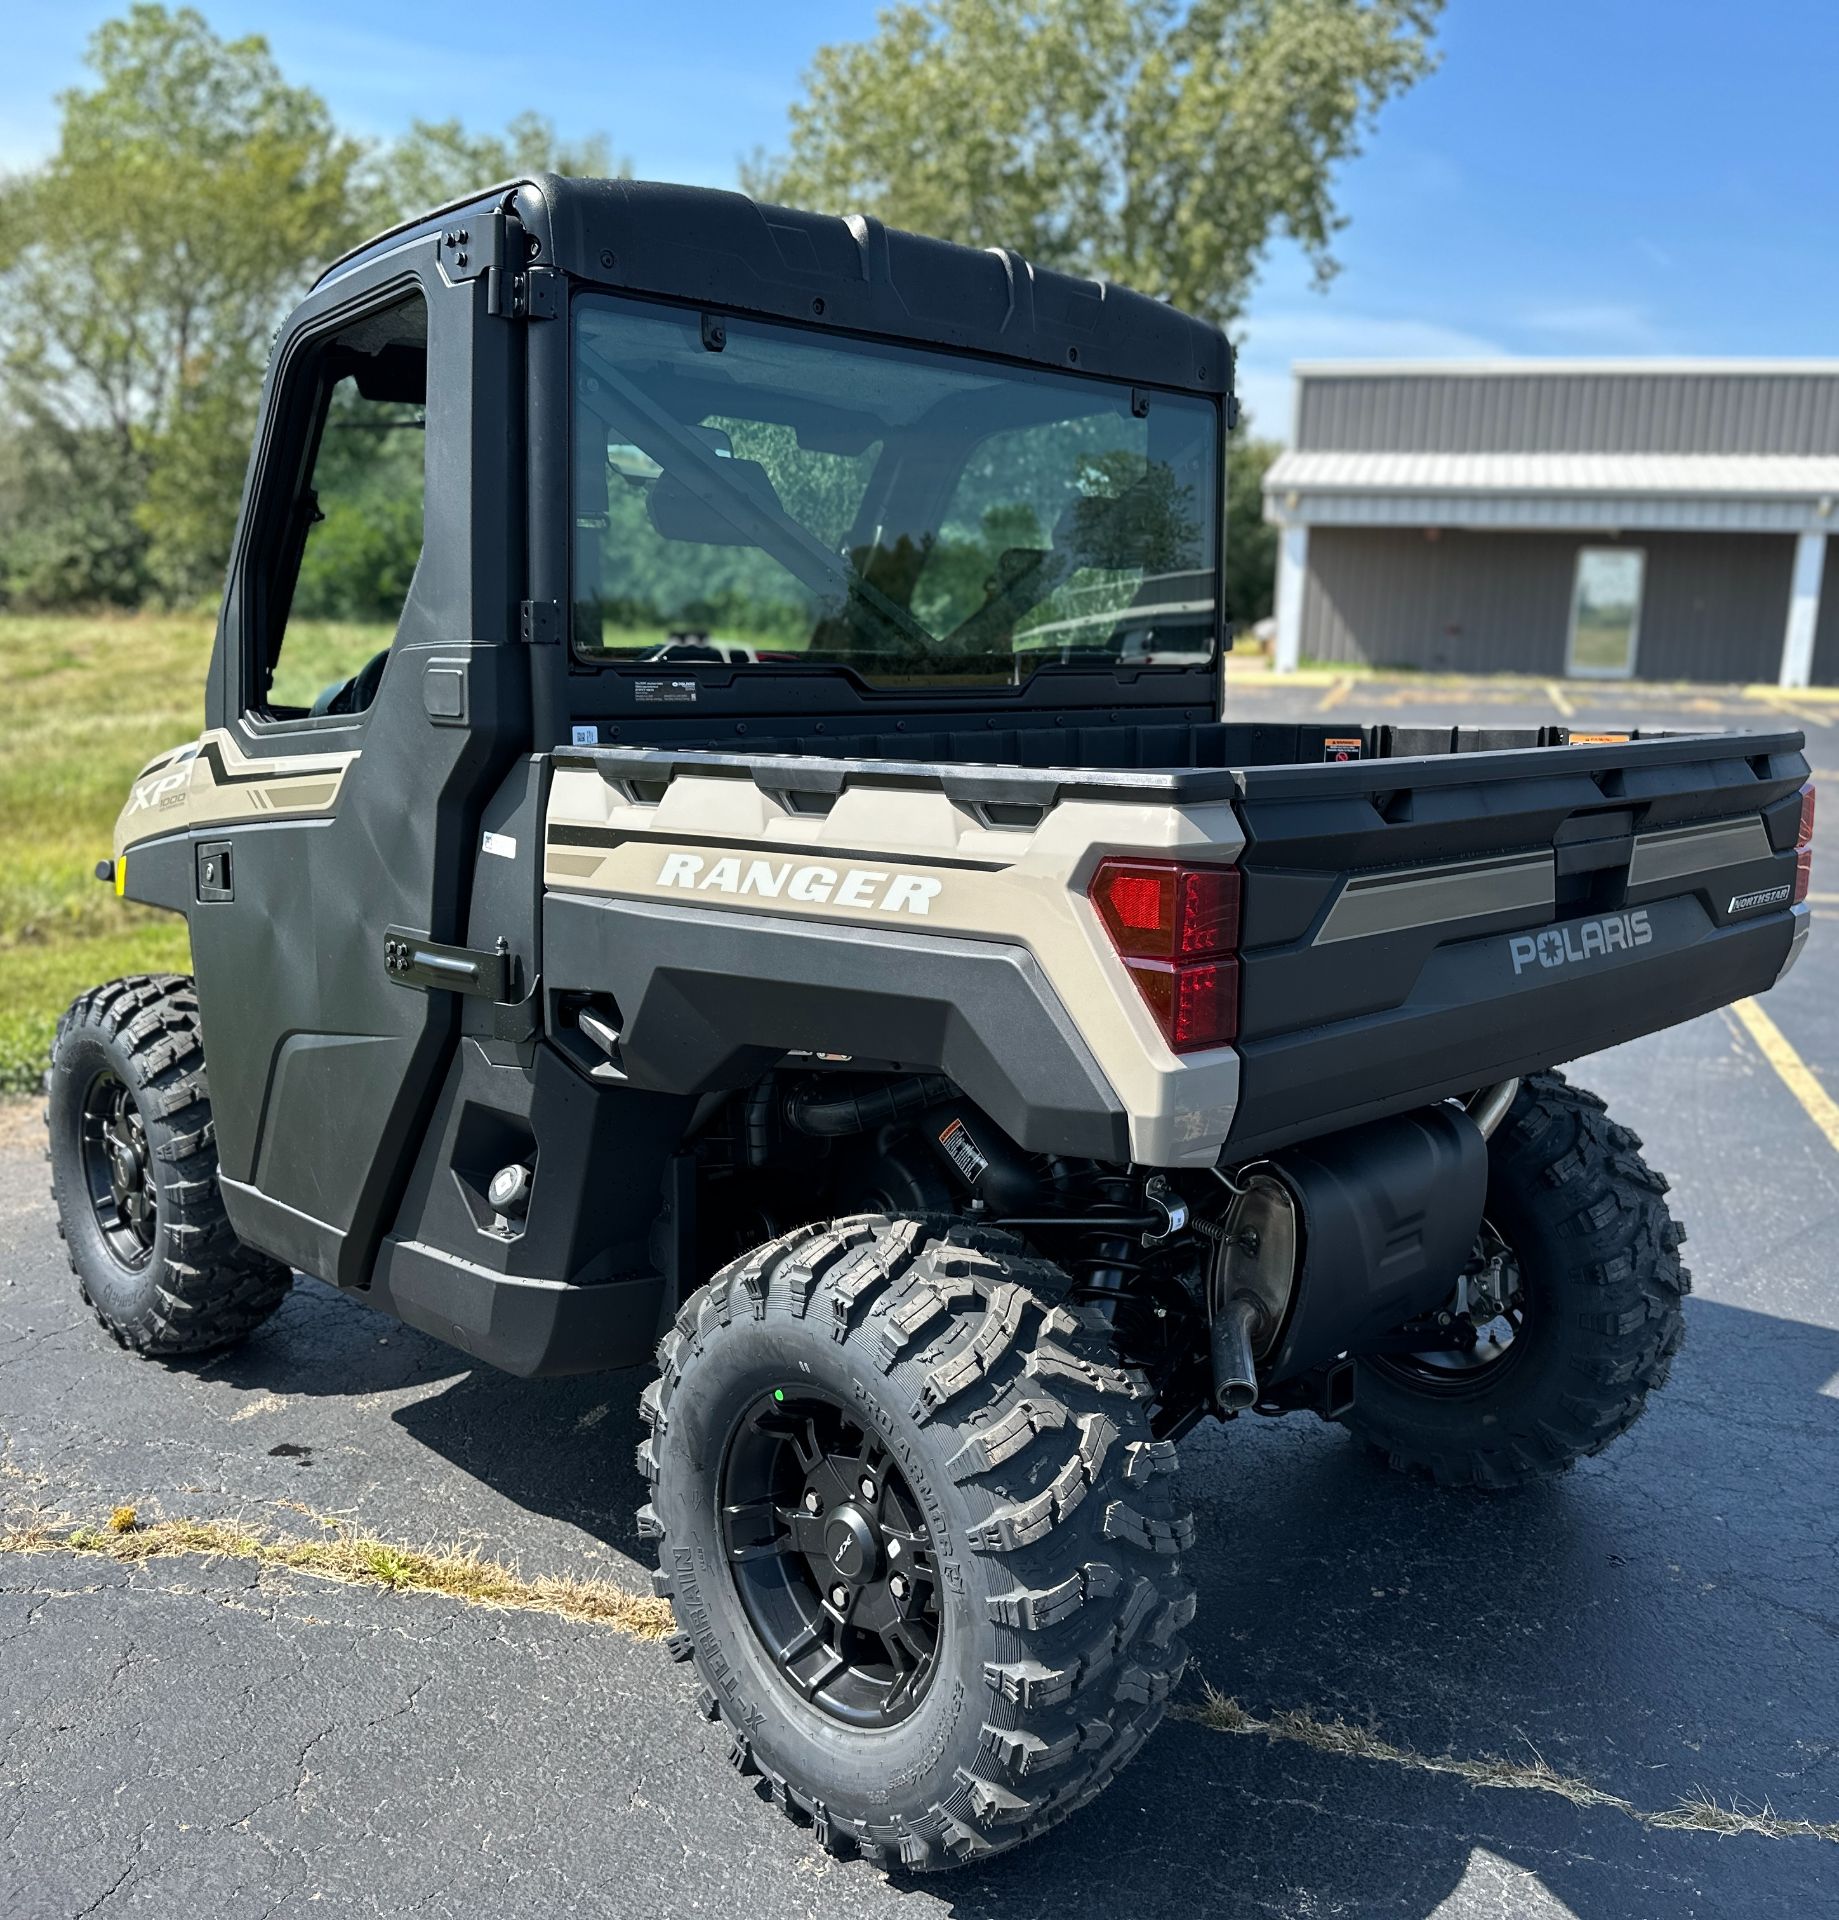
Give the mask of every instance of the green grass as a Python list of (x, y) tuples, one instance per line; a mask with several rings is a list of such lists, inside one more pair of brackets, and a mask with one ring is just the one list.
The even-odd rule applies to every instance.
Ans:
[[(110, 853), (112, 827), (134, 775), (157, 752), (196, 737), (203, 725), (203, 691), (213, 623), (197, 616), (0, 616), (0, 819), (6, 834), (0, 867), (0, 1091), (31, 1091), (40, 1085), (57, 1016), (79, 991), (123, 973), (188, 967), (187, 933), (182, 920), (119, 900), (94, 878), (95, 863)], [(285, 652), (291, 682), (316, 688), (350, 672), (388, 639), (378, 629), (312, 622), (290, 631)]]

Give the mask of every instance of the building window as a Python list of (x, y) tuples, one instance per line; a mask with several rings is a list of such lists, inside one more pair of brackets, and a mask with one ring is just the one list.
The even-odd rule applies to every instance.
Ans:
[(1578, 551), (1572, 606), (1567, 671), (1577, 677), (1629, 678), (1635, 668), (1645, 555), (1639, 548), (1585, 548)]

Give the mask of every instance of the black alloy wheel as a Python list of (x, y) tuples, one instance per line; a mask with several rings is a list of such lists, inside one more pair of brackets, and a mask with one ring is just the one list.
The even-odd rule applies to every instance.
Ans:
[(936, 1669), (942, 1628), (936, 1562), (919, 1503), (886, 1448), (825, 1393), (776, 1389), (747, 1411), (730, 1441), (720, 1483), (722, 1534), (742, 1611), (768, 1658), (800, 1696), (837, 1720), (866, 1729), (888, 1728), (906, 1717), (922, 1701)]
[(102, 1244), (120, 1266), (131, 1273), (144, 1267), (151, 1258), (158, 1221), (158, 1196), (146, 1128), (131, 1090), (114, 1073), (103, 1067), (92, 1077), (81, 1101), (80, 1154), (86, 1187)]
[(1521, 1342), (1527, 1327), (1527, 1292), (1518, 1258), (1496, 1227), (1484, 1218), (1462, 1291), (1453, 1299), (1456, 1338), (1451, 1344), (1413, 1353), (1373, 1356), (1368, 1364), (1421, 1391), (1436, 1394), (1463, 1394), (1489, 1385), (1527, 1349)]

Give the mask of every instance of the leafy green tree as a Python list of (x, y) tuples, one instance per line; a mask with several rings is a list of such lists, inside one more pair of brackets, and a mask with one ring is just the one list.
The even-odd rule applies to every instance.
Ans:
[(630, 163), (614, 154), (607, 137), (597, 134), (576, 142), (563, 141), (548, 117), (526, 111), (510, 121), (502, 134), (474, 134), (454, 119), (437, 122), (414, 120), (406, 133), (383, 150), (372, 167), (375, 225), (382, 227), (498, 182), (544, 171), (587, 177), (623, 177), (630, 173)]
[(0, 420), (0, 606), (112, 605), (130, 608), (140, 603), (148, 588), (145, 535), (135, 515), (144, 477), (137, 463), (124, 461), (115, 440), (101, 428), (68, 429), (54, 420), (21, 417)]
[(1236, 627), (1243, 629), (1268, 616), (1273, 608), (1278, 531), (1263, 519), (1262, 494), (1264, 475), (1281, 450), (1279, 443), (1254, 437), (1242, 428), (1228, 442), (1225, 550), (1225, 589), (1227, 612)]
[(1016, 247), (1039, 261), (1133, 286), (1226, 324), (1236, 318), (1269, 240), (1280, 231), (1300, 242), (1325, 280), (1334, 270), (1331, 239), (1342, 223), (1334, 198), (1335, 168), (1355, 154), (1380, 107), (1431, 70), (1430, 39), (1442, 0), (1056, 0), (899, 0), (881, 13), (872, 39), (822, 47), (807, 74), (785, 155), (749, 166), (745, 184), (760, 197), (880, 216), (892, 223), (975, 245)]
[(219, 39), (197, 11), (140, 3), (93, 34), (86, 57), (95, 85), (63, 93), (60, 145), (43, 167), (8, 182), (0, 201), (0, 311), (4, 314), (4, 377), (16, 411), (68, 436), (103, 435), (113, 447), (144, 536), (148, 571), (166, 597), (183, 601), (211, 592), (221, 577), (263, 364), (276, 317), (314, 263), (340, 251), (355, 237), (351, 187), (361, 148), (337, 132), (319, 96), (286, 84), (261, 38)]

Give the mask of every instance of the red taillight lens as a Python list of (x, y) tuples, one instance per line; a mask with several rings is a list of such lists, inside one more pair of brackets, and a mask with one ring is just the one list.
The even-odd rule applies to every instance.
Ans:
[(1811, 859), (1816, 807), (1816, 788), (1810, 781), (1801, 791), (1802, 804), (1797, 835), (1797, 861), (1793, 893), (1793, 904), (1800, 904), (1807, 898), (1811, 885)]
[(1184, 866), (1177, 863), (1109, 859), (1100, 864), (1088, 893), (1111, 941), (1130, 972), (1171, 1048), (1180, 1053), (1228, 1044), (1237, 1036), (1239, 963), (1235, 952), (1240, 926), (1240, 873), (1230, 865)]
[(1237, 1035), (1239, 966), (1238, 956), (1225, 956), (1215, 960), (1177, 965), (1126, 963), (1173, 1051), (1188, 1052), (1229, 1044)]
[(1127, 957), (1184, 960), (1233, 950), (1238, 940), (1240, 875), (1235, 867), (1185, 867), (1172, 863), (1107, 860), (1100, 865), (1089, 892), (1117, 952)]

